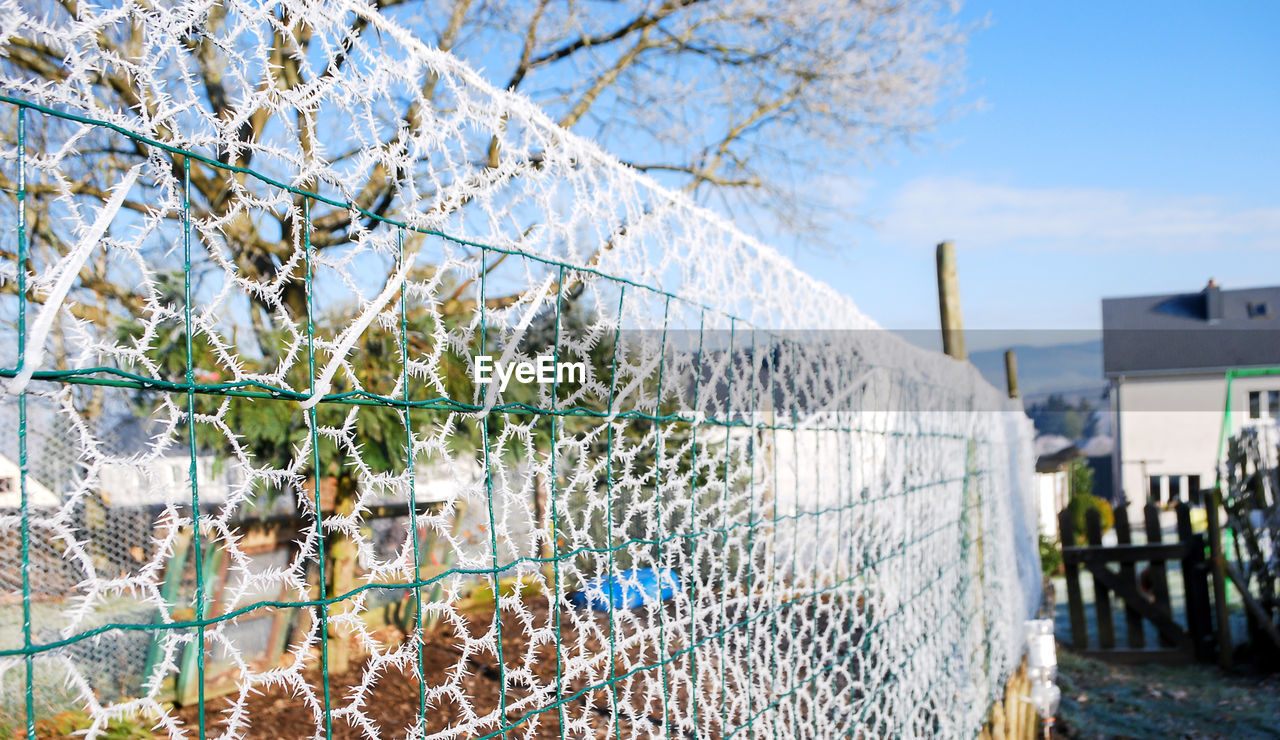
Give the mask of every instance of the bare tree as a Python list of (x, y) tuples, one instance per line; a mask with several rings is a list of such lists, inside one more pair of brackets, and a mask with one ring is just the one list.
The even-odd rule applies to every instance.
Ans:
[[(651, 0), (610, 3), (492, 0), (428, 3), (409, 0), (376, 0), (372, 5), (414, 29), (429, 42), (487, 70), (491, 82), (524, 94), (549, 111), (560, 125), (588, 135), (633, 166), (705, 195), (739, 192), (781, 214), (795, 214), (813, 175), (835, 171), (891, 140), (909, 140), (930, 127), (945, 109), (957, 84), (964, 31), (953, 21), (954, 6), (934, 0), (859, 0), (837, 4), (822, 0)], [(307, 68), (336, 72), (348, 63), (352, 45), (341, 40), (316, 50), (304, 14), (281, 8), (266, 81), (287, 92), (308, 86)], [(102, 29), (96, 41), (124, 63), (113, 69), (95, 70), (90, 81), (95, 94), (123, 109), (155, 113), (157, 81), (131, 75), (127, 61), (147, 48), (137, 16)], [(232, 114), (237, 92), (225, 76), (227, 49), (217, 42), (218, 31), (229, 19), (226, 5), (216, 4), (190, 29), (188, 51), (209, 110), (218, 117)], [(5, 65), (36, 78), (57, 79), (67, 73), (63, 63), (69, 52), (57, 39), (19, 34), (6, 40)], [(393, 214), (394, 173), (374, 169), (361, 189), (360, 204), (381, 215)], [(257, 109), (238, 122), (246, 144), (289, 115), (283, 105), (279, 110)], [(349, 223), (340, 215), (316, 219), (318, 247), (339, 239)], [(72, 19), (84, 13), (76, 0), (45, 0), (44, 13)], [(192, 183), (216, 211), (221, 188), (217, 178), (197, 177)], [(418, 100), (399, 114), (409, 126), (422, 119)], [(351, 17), (349, 39), (369, 31), (366, 18)], [(244, 167), (254, 163), (248, 146), (230, 161)], [(426, 104), (440, 101), (440, 89), (424, 89)], [(330, 64), (306, 63), (317, 52)], [(244, 242), (270, 239), (246, 232)]]
[(944, 115), (958, 87), (964, 34), (954, 20), (955, 4), (912, 0), (854, 0), (850, 2), (743, 0), (671, 0), (609, 3), (481, 2), (461, 0), (433, 8), (411, 10), (440, 45), (488, 70), (491, 81), (526, 94), (556, 117), (558, 123), (604, 142), (607, 148), (638, 169), (667, 176), (669, 182), (704, 195), (746, 192), (747, 201), (790, 215), (804, 199), (803, 187), (818, 174), (847, 171), (847, 165), (893, 140), (910, 141)]
[[(496, 85), (529, 97), (563, 127), (589, 136), (636, 168), (692, 192), (745, 198), (793, 215), (801, 196), (799, 180), (929, 128), (954, 87), (963, 37), (951, 6), (928, 0), (653, 0), (620, 2), (465, 0), (438, 3), (380, 0), (371, 3), (131, 2), (103, 9), (71, 0), (39, 0), (28, 7), (0, 6), (0, 85), (9, 96), (97, 112), (121, 130), (48, 117), (26, 131), (28, 273), (64, 263), (121, 182), (129, 185), (107, 238), (127, 243), (129, 250), (97, 250), (81, 263), (55, 329), (82, 334), (99, 361), (177, 382), (193, 371), (184, 355), (183, 277), (213, 276), (196, 291), (207, 299), (233, 282), (240, 302), (201, 319), (193, 360), (219, 378), (263, 377), (304, 392), (315, 376), (302, 357), (312, 319), (333, 356), (350, 309), (368, 301), (310, 291), (307, 244), (322, 255), (360, 247), (359, 268), (333, 257), (340, 271), (389, 274), (394, 240), (386, 219), (432, 225), (482, 219), (518, 221), (519, 239), (566, 239), (577, 226), (571, 217), (555, 224), (517, 198), (496, 217), (483, 200), (500, 197), (511, 180), (535, 177), (554, 156), (563, 174), (590, 151), (557, 152), (556, 128), (511, 117), (512, 103), (477, 109), (447, 79), (418, 63), (397, 34), (401, 27), (485, 70)], [(435, 327), (473, 318), (478, 306), (501, 311), (526, 299), (526, 286), (480, 294), (481, 278), (505, 261), (472, 253), (475, 270), (441, 283), (438, 305), (413, 307), (409, 354), (426, 354), (436, 342)], [(347, 513), (374, 441), (352, 438), (354, 421), (331, 409), (332, 451), (313, 476), (335, 479), (337, 511)], [(268, 435), (218, 402), (206, 409), (220, 424), (211, 436), (245, 454), (235, 434), (288, 463), (308, 426), (300, 419), (281, 423)], [(348, 389), (380, 383), (385, 394), (399, 382), (395, 328), (373, 323), (358, 341), (365, 365), (344, 364)], [(8, 105), (0, 129), (9, 156), (0, 174), (12, 218), (18, 194), (16, 109)], [(598, 221), (611, 221), (580, 261), (591, 264), (634, 229), (636, 214), (609, 214), (605, 203)], [(576, 301), (582, 291), (581, 277), (544, 285), (542, 293)], [(123, 129), (203, 154), (202, 161), (121, 133)], [(188, 264), (176, 246), (188, 225), (199, 245)], [(28, 286), (27, 299), (38, 308), (56, 291), (40, 283)], [(330, 558), (350, 561), (341, 532), (329, 541)], [(342, 593), (350, 574), (331, 568), (330, 595)], [(425, 237), (411, 229), (400, 235), (411, 253)], [(390, 451), (404, 442), (389, 430), (377, 437)], [(334, 279), (325, 290), (359, 292), (354, 283)], [(6, 240), (0, 260), (16, 265), (16, 247)], [(89, 418), (101, 413), (98, 394), (81, 411)], [(361, 416), (392, 430), (398, 417)], [(376, 455), (389, 469), (405, 463), (390, 453)], [(414, 279), (433, 280), (432, 266), (418, 266)], [(6, 278), (0, 291), (16, 297), (17, 282)], [(449, 119), (455, 128), (437, 136), (433, 129)], [(72, 361), (63, 353), (51, 363), (62, 370)]]
[[(632, 166), (691, 191), (769, 205), (786, 219), (801, 216), (804, 182), (895, 139), (910, 139), (933, 124), (955, 86), (963, 38), (951, 5), (928, 0), (790, 0), (676, 0), (606, 3), (488, 0), (427, 3), (410, 0), (378, 0), (358, 11), (340, 4), (189, 3), (167, 8), (142, 0), (111, 9), (87, 8), (75, 0), (39, 0), (32, 9), (7, 11), (0, 60), (7, 91), (20, 97), (59, 87), (144, 126), (158, 140), (183, 142), (209, 152), (224, 168), (195, 164), (189, 168), (192, 220), (217, 233), (241, 278), (255, 285), (246, 335), (267, 333), (282, 314), (298, 320), (306, 313), (299, 248), (304, 197), (271, 201), (248, 168), (315, 191), (333, 184), (355, 209), (313, 201), (306, 237), (317, 250), (350, 243), (385, 218), (404, 218), (406, 183), (423, 199), (443, 190), (439, 162), (406, 151), (434, 110), (457, 105), (447, 86), (430, 73), (395, 106), (384, 105), (363, 121), (307, 100), (325, 81), (359, 79), (351, 70), (382, 49), (373, 16), (391, 17), (432, 44), (489, 71), (490, 80), (529, 97), (565, 128), (586, 133)], [(146, 157), (165, 158), (176, 182), (183, 177), (183, 160), (104, 130), (76, 131), (54, 127), (27, 132), (30, 146), (59, 151), (58, 176), (28, 182), (32, 259), (49, 265), (70, 249), (79, 215), (67, 197), (102, 201), (128, 168)], [(136, 292), (137, 277), (99, 255), (85, 263), (67, 305), (76, 317), (100, 325), (153, 313), (154, 303)], [(436, 215), (465, 212), (471, 192), (538, 168), (545, 142), (529, 143), (513, 171), (497, 132), (448, 161), (452, 184), (466, 180), (467, 195), (434, 200)], [(153, 228), (180, 219), (179, 194), (171, 192), (122, 202)], [(451, 295), (444, 312), (459, 315), (475, 307), (478, 280), (467, 280)], [(182, 38), (159, 63), (153, 33), (161, 25)], [(334, 183), (301, 174), (323, 160)], [(10, 167), (0, 174), (0, 187), (14, 194), (17, 178)], [(511, 305), (519, 296), (488, 296), (493, 307)], [(13, 149), (15, 132), (11, 117), (0, 133)], [(535, 217), (522, 226), (526, 235), (540, 227)], [(74, 152), (58, 149), (72, 136)], [(12, 262), (11, 243), (0, 246)], [(593, 254), (610, 249), (607, 238)], [(175, 100), (175, 87), (190, 93)]]

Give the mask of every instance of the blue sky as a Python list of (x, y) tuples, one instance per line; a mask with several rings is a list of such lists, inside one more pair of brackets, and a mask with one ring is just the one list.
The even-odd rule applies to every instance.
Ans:
[(802, 267), (852, 296), (865, 312), (891, 329), (933, 329), (938, 321), (932, 246), (945, 237), (957, 242), (964, 316), (969, 329), (1098, 329), (1101, 297), (1198, 289), (1212, 276), (1227, 288), (1280, 283), (1280, 2), (970, 2), (962, 9), (962, 20), (989, 23), (969, 40), (966, 101), (975, 107), (935, 131), (924, 145), (887, 152), (884, 159), (813, 187), (833, 188), (848, 205), (848, 217), (833, 217), (829, 223), (838, 247), (819, 249), (770, 239), (791, 252)]

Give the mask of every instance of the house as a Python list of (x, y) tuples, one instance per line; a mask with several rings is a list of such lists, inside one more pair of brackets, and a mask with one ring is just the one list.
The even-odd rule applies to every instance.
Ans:
[[(65, 412), (39, 396), (28, 399), (26, 437), (28, 467), (26, 479), (29, 508), (37, 509), (62, 506), (70, 499), (89, 494), (107, 506), (157, 510), (169, 504), (189, 505), (192, 495), (191, 476), (193, 465), (185, 444), (171, 444), (168, 449), (156, 449), (155, 429), (147, 418), (127, 411), (113, 416), (96, 440), (96, 455), (85, 455), (76, 430), (69, 425)], [(247, 466), (214, 450), (202, 450), (195, 456), (196, 491), (203, 506), (220, 506), (250, 484)], [(421, 463), (416, 467), (415, 490), (418, 503), (449, 501), (457, 497), (483, 477), (477, 462), (460, 460), (457, 464)], [(0, 509), (19, 509), (21, 502), (18, 465), (19, 449), (17, 403), (0, 404)], [(270, 502), (254, 499), (258, 506), (253, 515), (284, 514), (292, 508), (287, 496)], [(398, 501), (403, 495), (393, 491), (372, 492), (368, 499), (376, 504)], [(94, 465), (95, 475), (90, 483), (84, 479), (89, 463)], [(242, 513), (249, 514), (247, 505), (241, 504)]]
[(1058, 532), (1057, 513), (1066, 508), (1070, 497), (1070, 464), (1082, 457), (1082, 451), (1073, 444), (1068, 444), (1057, 451), (1040, 455), (1036, 460), (1035, 469), (1036, 490), (1038, 509), (1038, 527), (1040, 534), (1056, 537)]
[[(17, 463), (0, 452), (0, 509), (19, 509), (22, 502), (20, 479), (20, 469)], [(26, 481), (28, 506), (32, 508), (55, 506), (61, 502), (61, 497), (56, 495), (38, 480), (28, 474)]]
[[(1201, 492), (1215, 483), (1220, 434), (1223, 430), (1228, 370), (1280, 368), (1280, 286), (1225, 291), (1212, 280), (1199, 292), (1103, 299), (1102, 304), (1104, 373), (1110, 384), (1110, 398), (1117, 427), (1110, 471), (1117, 482), (1116, 500), (1138, 508), (1150, 500), (1167, 503), (1179, 500), (1200, 504)], [(1230, 435), (1246, 424), (1280, 423), (1280, 371), (1237, 377), (1231, 385)]]

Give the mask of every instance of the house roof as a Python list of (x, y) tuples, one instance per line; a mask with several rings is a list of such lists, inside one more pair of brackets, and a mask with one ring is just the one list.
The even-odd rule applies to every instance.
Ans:
[(1076, 445), (1072, 444), (1053, 453), (1041, 455), (1036, 460), (1035, 469), (1037, 473), (1053, 473), (1066, 469), (1072, 461), (1084, 456), (1082, 451)]
[(1236, 368), (1280, 365), (1280, 286), (1232, 290), (1222, 290), (1212, 283), (1197, 292), (1102, 299), (1104, 374), (1108, 376), (1220, 371)]

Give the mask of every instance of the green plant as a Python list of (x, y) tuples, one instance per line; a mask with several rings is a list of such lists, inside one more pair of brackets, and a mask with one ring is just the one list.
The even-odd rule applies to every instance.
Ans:
[(1079, 495), (1092, 495), (1094, 490), (1094, 471), (1083, 460), (1075, 459), (1068, 466), (1068, 490), (1071, 497)]
[[(92, 724), (90, 717), (85, 711), (76, 709), (37, 720), (35, 724), (37, 738), (69, 738), (80, 737)], [(151, 740), (154, 736), (140, 718), (122, 718), (109, 721), (104, 731), (97, 736), (106, 740)], [(27, 737), (24, 721), (20, 718), (0, 716), (0, 738), (7, 740)]]
[(1073, 494), (1068, 504), (1068, 510), (1071, 516), (1077, 544), (1087, 544), (1087, 538), (1087, 512), (1092, 509), (1098, 511), (1100, 519), (1101, 530), (1104, 534), (1114, 526), (1114, 513), (1111, 504), (1100, 497), (1085, 493), (1080, 494)]
[(1044, 534), (1039, 534), (1039, 552), (1043, 575), (1047, 578), (1061, 573), (1063, 565), (1063, 557), (1057, 538)]
[(1068, 488), (1070, 496), (1067, 508), (1071, 515), (1076, 544), (1087, 544), (1087, 512), (1092, 509), (1099, 512), (1102, 533), (1109, 531), (1114, 526), (1114, 513), (1110, 503), (1099, 497), (1093, 495), (1094, 481), (1094, 472), (1083, 460), (1077, 459), (1068, 464)]

